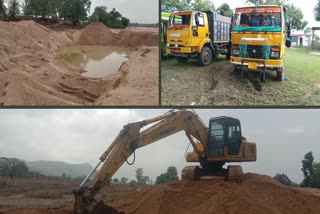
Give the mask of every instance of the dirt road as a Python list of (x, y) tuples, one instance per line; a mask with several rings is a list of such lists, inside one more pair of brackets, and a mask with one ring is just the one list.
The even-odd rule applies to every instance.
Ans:
[[(131, 29), (112, 31), (100, 23), (94, 23), (79, 31), (68, 30), (64, 31), (53, 31), (32, 21), (23, 21), (15, 23), (0, 22), (0, 105), (123, 105), (158, 105), (158, 99), (158, 33), (154, 28), (149, 31), (145, 28), (141, 30)], [(90, 78), (81, 76), (81, 68), (68, 63), (57, 55), (57, 50), (63, 46), (91, 45), (116, 46), (127, 48), (129, 61), (123, 64), (118, 72), (105, 78)]]

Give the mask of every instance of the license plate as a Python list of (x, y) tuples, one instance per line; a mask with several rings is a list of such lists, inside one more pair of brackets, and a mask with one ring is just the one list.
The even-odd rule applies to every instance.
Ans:
[(253, 62), (249, 62), (248, 64), (248, 68), (251, 69), (257, 69), (258, 65), (258, 64)]

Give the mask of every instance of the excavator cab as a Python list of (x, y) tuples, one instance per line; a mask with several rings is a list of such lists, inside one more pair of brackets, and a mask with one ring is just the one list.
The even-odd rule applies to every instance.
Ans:
[(242, 140), (241, 127), (240, 122), (238, 119), (222, 116), (224, 117), (219, 117), (211, 118), (209, 122), (208, 143), (207, 148), (208, 146), (207, 155), (209, 158), (214, 157), (220, 157), (230, 155), (236, 155), (239, 153), (240, 147)]

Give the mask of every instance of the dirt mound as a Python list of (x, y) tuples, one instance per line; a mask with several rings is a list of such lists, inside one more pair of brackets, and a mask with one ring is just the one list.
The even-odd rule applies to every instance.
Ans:
[(164, 213), (187, 214), (202, 213), (219, 214), (223, 213), (234, 214), (266, 214), (270, 213), (277, 214), (285, 214), (318, 213), (320, 208), (320, 196), (313, 192), (320, 192), (320, 190), (313, 189), (314, 191), (306, 191), (302, 188), (294, 188), (285, 186), (268, 176), (253, 174), (246, 174), (245, 178), (242, 183), (226, 182), (221, 178), (216, 178), (211, 180), (189, 181), (178, 181), (146, 190), (146, 191), (132, 193), (109, 202), (108, 205), (126, 213), (135, 214), (155, 214)]
[[(105, 78), (95, 79), (81, 76), (82, 71), (81, 67), (75, 66), (68, 63), (59, 57), (57, 53), (58, 49), (65, 46), (86, 45), (104, 45), (111, 44), (118, 47), (118, 43), (112, 44), (114, 33), (109, 29), (100, 23), (92, 23), (82, 30), (54, 31), (32, 21), (10, 22), (0, 22), (0, 106), (5, 105), (135, 105), (158, 105), (158, 69), (152, 66), (158, 64), (158, 47), (150, 47), (151, 52), (143, 56), (140, 55), (140, 51), (144, 49), (137, 44), (133, 49), (126, 45), (129, 62), (116, 73)], [(147, 84), (143, 79), (146, 75), (151, 76), (152, 84)], [(134, 91), (134, 96), (130, 95), (126, 95), (126, 91)], [(118, 36), (121, 36), (124, 30), (120, 30)], [(127, 81), (132, 78), (135, 81)]]
[(111, 43), (113, 36), (113, 34), (111, 30), (109, 29), (103, 24), (99, 22), (96, 22), (89, 25), (80, 32), (78, 44), (81, 45), (107, 45)]

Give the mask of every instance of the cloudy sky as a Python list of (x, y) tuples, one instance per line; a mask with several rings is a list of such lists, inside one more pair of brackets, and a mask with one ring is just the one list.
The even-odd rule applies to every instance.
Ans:
[(107, 10), (110, 11), (114, 8), (118, 11), (125, 17), (129, 18), (130, 22), (147, 23), (158, 23), (159, 18), (159, 0), (107, 0), (109, 1), (101, 0), (91, 0), (92, 3), (91, 8), (91, 12), (93, 12), (94, 8), (97, 6), (105, 6), (109, 9)]
[[(14, 157), (26, 160), (57, 160), (72, 163), (89, 163), (93, 166), (97, 163), (100, 156), (107, 148), (125, 124), (149, 118), (164, 113), (168, 109), (144, 109), (132, 110), (122, 109), (86, 110), (80, 109), (76, 110), (60, 109), (53, 110), (1, 109), (0, 114), (0, 157)], [(279, 172), (285, 173), (293, 180), (300, 182), (302, 178), (301, 161), (305, 153), (312, 151), (316, 161), (320, 161), (319, 125), (320, 117), (320, 110), (312, 109), (305, 110), (275, 109), (264, 110), (246, 109), (222, 109), (212, 110), (198, 109), (197, 112), (203, 121), (207, 124), (210, 117), (220, 116), (224, 115), (239, 118), (242, 124), (243, 135), (250, 141), (257, 142), (258, 158), (257, 162), (247, 163), (242, 163), (245, 172), (251, 172), (267, 174), (272, 176)], [(144, 169), (145, 175), (149, 175), (153, 180), (161, 173), (165, 172), (168, 166), (177, 166), (179, 174), (182, 168), (187, 165), (184, 158), (184, 154), (188, 145), (188, 140), (183, 132), (181, 132), (136, 151), (136, 161), (133, 166), (123, 165), (114, 177), (126, 177), (133, 179), (135, 174), (134, 170), (139, 167)]]

